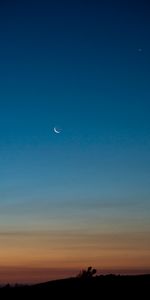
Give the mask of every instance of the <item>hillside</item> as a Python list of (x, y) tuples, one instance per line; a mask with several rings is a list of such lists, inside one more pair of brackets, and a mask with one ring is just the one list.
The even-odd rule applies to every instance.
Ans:
[(62, 280), (58, 280), (24, 287), (5, 287), (0, 289), (0, 296), (14, 296), (18, 299), (24, 298), (22, 296), (28, 297), (33, 296), (33, 300), (39, 297), (42, 299), (61, 299), (59, 298), (68, 299), (74, 299), (72, 298), (81, 299), (93, 298), (100, 299), (104, 296), (109, 296), (114, 297), (118, 299), (124, 299), (122, 298), (130, 299), (130, 297), (140, 296), (142, 300), (143, 299), (150, 299), (150, 275), (130, 276), (122, 276), (109, 275), (105, 276), (98, 276), (88, 279), (71, 278)]

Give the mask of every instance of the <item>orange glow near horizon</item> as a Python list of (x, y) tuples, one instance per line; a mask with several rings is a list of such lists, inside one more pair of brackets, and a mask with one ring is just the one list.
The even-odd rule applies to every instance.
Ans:
[(81, 268), (86, 268), (90, 265), (94, 266), (102, 273), (112, 272), (133, 273), (144, 273), (150, 271), (150, 258), (148, 233), (113, 233), (98, 233), (94, 234), (86, 232), (64, 231), (60, 231), (18, 232), (10, 232), (0, 235), (0, 242), (1, 246), (0, 251), (0, 282), (27, 282), (29, 283), (67, 277), (76, 275)]

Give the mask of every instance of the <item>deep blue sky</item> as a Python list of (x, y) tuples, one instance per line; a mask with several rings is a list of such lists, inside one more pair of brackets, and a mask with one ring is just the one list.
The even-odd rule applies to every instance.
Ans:
[[(0, 221), (2, 228), (14, 228), (30, 224), (38, 226), (49, 226), (50, 217), (60, 222), (59, 226), (67, 226), (66, 220), (75, 228), (85, 220), (86, 228), (90, 227), (96, 215), (99, 219), (101, 214), (103, 225), (110, 222), (110, 226), (114, 223), (118, 229), (122, 221), (124, 228), (131, 227), (149, 230), (149, 226), (150, 166), (150, 123), (149, 119), (150, 103), (150, 23), (149, 15), (150, 5), (147, 1), (98, 1), (94, 0), (58, 1), (14, 1), (3, 0), (0, 4), (0, 138)], [(62, 129), (61, 134), (56, 134), (52, 131), (54, 126)]]
[[(149, 123), (150, 95), (149, 81), (150, 77), (150, 49), (149, 36), (150, 32), (149, 11), (149, 6), (146, 1), (131, 2), (125, 1), (121, 4), (113, 1), (40, 1), (6, 1), (1, 3), (0, 16), (1, 39), (0, 56), (0, 80), (1, 84), (0, 95), (0, 137), (1, 181), (2, 189), (10, 185), (16, 186), (16, 192), (20, 184), (24, 186), (24, 192), (30, 194), (31, 190), (36, 193), (35, 186), (55, 186), (58, 192), (60, 185), (62, 189), (62, 199), (66, 192), (72, 190), (72, 194), (77, 191), (87, 198), (91, 189), (93, 196), (99, 197), (101, 193), (111, 193), (111, 197), (115, 198), (119, 190), (122, 196), (127, 192), (139, 196), (139, 191), (145, 193), (148, 188), (148, 173), (150, 165), (149, 153), (150, 121)], [(62, 134), (56, 136), (53, 132), (54, 125), (62, 128)]]

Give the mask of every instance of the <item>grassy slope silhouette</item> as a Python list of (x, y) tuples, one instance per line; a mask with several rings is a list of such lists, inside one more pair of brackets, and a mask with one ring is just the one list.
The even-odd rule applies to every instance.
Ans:
[(33, 299), (50, 299), (87, 299), (91, 298), (100, 299), (105, 299), (102, 297), (115, 297), (115, 299), (128, 299), (137, 297), (141, 297), (141, 299), (150, 299), (150, 275), (129, 276), (111, 275), (102, 275), (96, 276), (96, 269), (89, 267), (88, 269), (80, 272), (75, 278), (71, 278), (60, 280), (51, 281), (39, 284), (28, 286), (22, 286), (16, 285), (14, 288), (8, 285), (0, 289), (0, 299), (3, 297), (14, 297), (17, 299), (21, 299), (33, 296)]

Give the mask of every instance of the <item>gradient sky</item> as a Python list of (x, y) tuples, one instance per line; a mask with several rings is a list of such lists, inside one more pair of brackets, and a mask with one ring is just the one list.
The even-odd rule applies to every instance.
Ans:
[[(134, 273), (150, 272), (150, 38), (150, 21), (149, 17), (150, 5), (147, 0), (135, 1), (57, 0), (53, 1), (39, 0), (6, 0), (0, 2), (0, 282), (27, 282), (48, 280), (77, 274), (80, 269), (91, 265), (103, 273), (111, 272)], [(63, 129), (60, 134), (54, 134), (53, 126)]]

